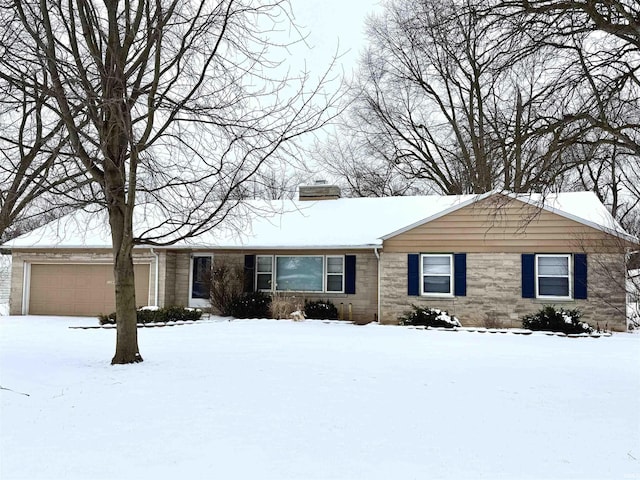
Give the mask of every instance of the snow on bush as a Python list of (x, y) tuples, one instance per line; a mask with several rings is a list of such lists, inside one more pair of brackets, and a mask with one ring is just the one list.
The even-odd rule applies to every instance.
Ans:
[(558, 309), (552, 305), (545, 305), (541, 310), (534, 314), (527, 315), (522, 318), (523, 329), (524, 328), (536, 331), (545, 331), (560, 332), (570, 334), (592, 333), (594, 330), (588, 323), (580, 321), (582, 314), (578, 309), (566, 310), (562, 308)]
[(460, 321), (454, 316), (450, 316), (447, 311), (443, 311), (438, 309), (427, 307), (420, 307), (412, 304), (412, 310), (404, 313), (399, 319), (401, 325), (425, 326), (430, 327), (442, 327), (447, 328), (460, 327), (461, 325)]
[[(188, 308), (177, 306), (163, 307), (145, 306), (137, 310), (137, 323), (161, 323), (171, 321), (190, 321), (199, 320), (202, 315), (202, 311), (198, 309)], [(116, 323), (116, 312), (109, 314), (104, 314), (97, 316), (101, 325)]]
[(231, 303), (229, 309), (229, 314), (234, 317), (239, 319), (256, 318), (265, 318), (269, 317), (270, 313), (271, 297), (259, 291), (256, 292), (246, 293), (241, 296), (234, 299)]
[(320, 319), (337, 319), (339, 318), (337, 309), (333, 302), (326, 300), (309, 301), (305, 300), (304, 311), (305, 318)]

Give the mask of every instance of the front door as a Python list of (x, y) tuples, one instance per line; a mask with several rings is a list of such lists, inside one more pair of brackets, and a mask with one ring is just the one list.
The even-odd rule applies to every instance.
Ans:
[(212, 255), (194, 255), (191, 259), (190, 292), (189, 307), (210, 307), (210, 291), (211, 279)]

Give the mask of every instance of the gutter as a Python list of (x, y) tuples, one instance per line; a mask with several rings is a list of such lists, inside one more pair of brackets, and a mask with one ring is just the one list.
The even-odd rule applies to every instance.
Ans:
[(379, 247), (374, 247), (373, 252), (377, 259), (377, 322), (380, 323), (381, 321), (381, 301), (380, 297), (381, 289), (380, 291), (381, 283), (381, 271), (380, 258), (380, 254), (378, 250)]

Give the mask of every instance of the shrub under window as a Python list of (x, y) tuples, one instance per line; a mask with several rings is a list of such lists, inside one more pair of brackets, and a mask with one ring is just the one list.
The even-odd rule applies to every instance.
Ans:
[(336, 306), (330, 301), (325, 301), (320, 300), (316, 301), (305, 301), (304, 311), (306, 318), (313, 319), (338, 319), (338, 312)]
[(460, 321), (454, 316), (449, 315), (447, 311), (443, 311), (438, 309), (427, 307), (420, 307), (412, 304), (412, 310), (404, 313), (399, 319), (401, 325), (436, 327), (452, 328), (461, 326)]
[(560, 332), (568, 334), (593, 333), (594, 329), (588, 323), (580, 321), (582, 314), (578, 309), (566, 310), (562, 308), (557, 309), (553, 306), (546, 305), (535, 314), (527, 315), (522, 318), (522, 324), (524, 328), (537, 331), (545, 331)]
[(234, 299), (231, 303), (229, 310), (231, 316), (241, 319), (250, 318), (269, 318), (270, 312), (271, 297), (270, 296), (258, 291), (259, 292), (248, 293)]

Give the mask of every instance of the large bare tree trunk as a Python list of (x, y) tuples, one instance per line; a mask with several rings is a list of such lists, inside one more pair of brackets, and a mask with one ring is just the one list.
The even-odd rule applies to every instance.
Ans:
[(110, 363), (115, 364), (137, 363), (143, 360), (139, 352), (137, 337), (137, 321), (135, 291), (134, 267), (132, 254), (133, 246), (132, 236), (124, 232), (131, 232), (131, 215), (125, 215), (117, 208), (109, 209), (109, 216), (112, 234), (114, 267), (117, 331), (117, 337), (115, 354)]

